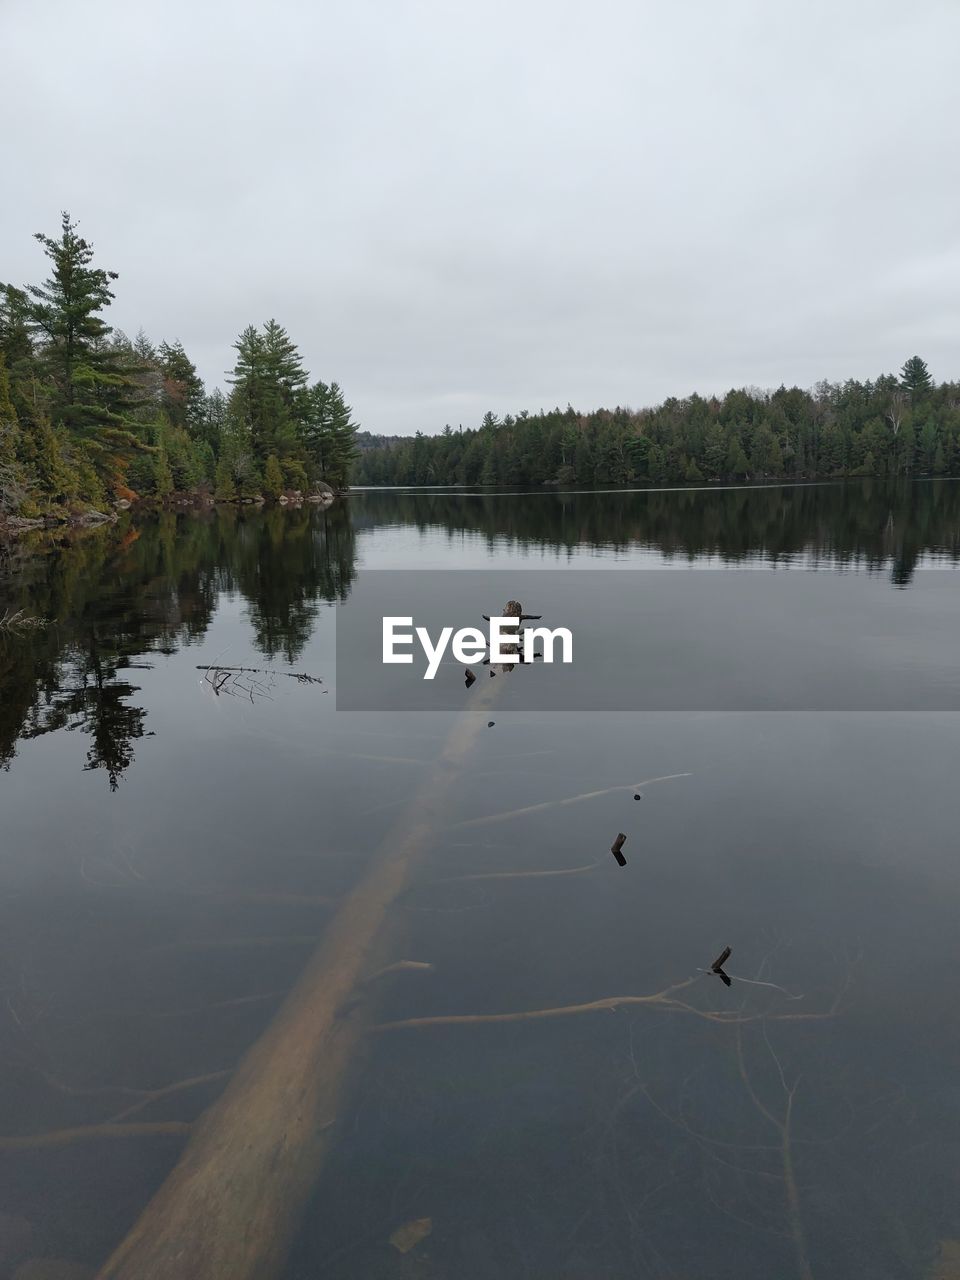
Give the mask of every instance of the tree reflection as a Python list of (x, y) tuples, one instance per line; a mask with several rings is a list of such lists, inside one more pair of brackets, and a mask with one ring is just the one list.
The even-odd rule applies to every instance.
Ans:
[(232, 508), (218, 510), (217, 517), (235, 586), (248, 602), (256, 647), (268, 660), (282, 657), (291, 664), (299, 658), (311, 634), (321, 602), (337, 601), (345, 596), (354, 577), (355, 541), (348, 504), (342, 503), (322, 514), (306, 510), (285, 511), (277, 507), (250, 518)]
[(355, 577), (357, 532), (407, 525), (426, 531), (445, 530), (452, 540), (473, 532), (491, 548), (509, 545), (569, 554), (579, 547), (650, 548), (667, 558), (713, 556), (734, 564), (755, 557), (889, 571), (895, 585), (908, 585), (922, 556), (929, 554), (960, 560), (960, 483), (949, 480), (891, 486), (869, 480), (862, 483), (753, 489), (509, 494), (358, 492), (329, 509), (256, 511), (228, 506), (201, 512), (170, 513), (83, 532), (39, 536), (0, 548), (0, 614), (8, 608), (51, 620), (48, 628), (0, 637), (0, 766), (9, 768), (19, 742), (63, 729), (89, 737), (85, 769), (104, 770), (114, 791), (134, 759), (134, 743), (145, 734), (146, 711), (135, 701), (140, 688), (129, 676), (151, 653), (170, 654), (205, 635), (223, 592), (237, 593), (246, 601), (256, 647), (269, 661), (297, 662), (310, 638), (322, 603), (345, 598)]
[(892, 485), (869, 479), (861, 483), (805, 485), (763, 488), (574, 492), (546, 490), (529, 494), (418, 491), (415, 500), (400, 491), (359, 492), (350, 499), (357, 525), (410, 525), (422, 530), (440, 527), (453, 538), (468, 530), (484, 538), (492, 550), (506, 540), (526, 549), (567, 551), (599, 545), (617, 551), (647, 547), (670, 559), (714, 555), (732, 564), (760, 556), (773, 561), (804, 556), (812, 563), (889, 570), (894, 583), (907, 585), (922, 554), (935, 553), (960, 560), (960, 483), (950, 480)]
[(222, 592), (240, 592), (248, 601), (256, 645), (265, 655), (295, 661), (309, 638), (320, 602), (343, 598), (354, 575), (354, 540), (348, 511), (343, 507), (334, 512), (284, 511), (247, 515), (232, 508), (202, 513), (161, 513), (156, 519), (60, 536), (52, 547), (49, 539), (20, 544), (0, 569), (0, 603), (50, 620), (49, 627), (29, 634), (0, 636), (0, 766), (10, 769), (19, 742), (61, 730), (79, 732), (89, 739), (84, 769), (105, 771), (113, 791), (135, 759), (134, 743), (145, 734), (146, 710), (135, 701), (140, 689), (128, 673), (152, 665), (141, 660), (152, 653), (170, 654), (205, 635)]

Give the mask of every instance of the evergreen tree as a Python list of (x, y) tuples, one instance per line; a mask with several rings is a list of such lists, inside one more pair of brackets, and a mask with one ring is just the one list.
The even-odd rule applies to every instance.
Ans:
[(163, 379), (163, 407), (171, 422), (175, 425), (184, 427), (192, 434), (198, 434), (202, 431), (207, 407), (204, 385), (198, 374), (195, 366), (178, 340), (171, 344), (161, 342), (157, 355), (159, 368)]
[(219, 501), (232, 501), (238, 496), (229, 457), (224, 455), (217, 462), (214, 481), (214, 496)]
[(197, 434), (204, 440), (215, 455), (219, 454), (227, 411), (227, 401), (220, 389), (216, 387), (206, 398), (204, 408), (203, 420)]
[[(235, 496), (255, 497), (264, 478), (273, 493), (288, 487), (303, 490), (323, 476), (339, 487), (347, 484), (355, 452), (356, 427), (339, 385), (319, 381), (310, 389), (298, 349), (278, 321), (245, 329), (235, 344), (237, 357), (229, 400), (217, 389), (207, 397), (195, 366), (179, 341), (154, 346), (142, 328), (132, 342), (105, 321), (117, 274), (95, 266), (92, 246), (82, 238), (68, 214), (63, 214), (59, 237), (36, 235), (51, 265), (45, 283), (20, 289), (0, 283), (0, 361), (5, 371), (0, 399), (0, 458), (3, 510), (105, 503), (108, 489), (116, 496), (135, 498), (137, 494), (188, 490), (213, 483), (222, 495), (231, 487)], [(518, 452), (515, 466), (526, 465)]]
[(915, 355), (907, 360), (901, 368), (901, 385), (911, 396), (912, 400), (916, 402), (932, 388), (932, 380), (926, 362), (920, 357)]
[(134, 404), (132, 370), (122, 351), (108, 340), (112, 331), (100, 315), (114, 298), (110, 286), (118, 274), (92, 266), (93, 247), (78, 234), (68, 214), (63, 212), (59, 239), (39, 233), (35, 237), (52, 263), (51, 276), (41, 285), (28, 287), (27, 321), (38, 342), (41, 365), (52, 385), (51, 415), (54, 427), (63, 426), (70, 439), (81, 445), (100, 473), (112, 482), (122, 473), (124, 463), (140, 444), (125, 413)]
[(315, 478), (323, 479), (332, 456), (333, 440), (333, 415), (329, 386), (318, 379), (304, 396), (301, 436), (310, 466)]
[(749, 473), (749, 466), (746, 455), (738, 435), (734, 435), (729, 443), (726, 464), (727, 475), (735, 479), (745, 479)]
[(28, 319), (29, 299), (25, 292), (10, 285), (0, 285), (0, 350), (4, 355), (9, 381), (9, 395), (22, 425), (29, 420), (37, 399), (38, 383), (38, 368)]
[(163, 377), (160, 366), (158, 353), (142, 329), (140, 329), (128, 352), (132, 372), (131, 376), (136, 389), (133, 415), (139, 422), (147, 424), (155, 420), (163, 405)]
[(158, 352), (142, 328), (140, 328), (132, 345), (133, 352), (144, 365), (156, 365), (158, 358)]
[(335, 381), (329, 387), (329, 402), (331, 443), (326, 466), (326, 471), (323, 478), (335, 488), (344, 488), (348, 482), (352, 463), (356, 455), (356, 438), (357, 426), (352, 419), (352, 410), (346, 403), (341, 389)]
[(266, 461), (263, 479), (263, 493), (266, 498), (274, 500), (279, 498), (283, 490), (283, 475), (278, 458), (275, 454), (271, 454)]
[(253, 326), (247, 326), (234, 345), (237, 359), (230, 381), (243, 400), (250, 427), (254, 455), (261, 465), (272, 452), (281, 458), (297, 453), (307, 377), (298, 351), (283, 327), (274, 320), (269, 320), (261, 333)]
[(18, 420), (10, 395), (9, 379), (7, 374), (5, 353), (0, 349), (0, 514), (16, 514), (26, 505), (28, 497), (25, 475), (20, 460), (20, 436)]
[(235, 387), (227, 403), (227, 411), (221, 445), (220, 462), (225, 464), (226, 470), (232, 479), (235, 497), (254, 497), (259, 491), (260, 471), (254, 449), (253, 434), (248, 414), (246, 396), (243, 388)]
[(174, 490), (174, 480), (165, 449), (160, 445), (154, 458), (154, 478), (153, 491), (156, 496), (162, 498), (169, 496)]

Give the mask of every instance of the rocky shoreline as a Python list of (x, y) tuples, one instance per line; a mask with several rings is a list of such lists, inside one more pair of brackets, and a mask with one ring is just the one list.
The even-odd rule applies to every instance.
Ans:
[(262, 494), (227, 500), (216, 498), (208, 491), (185, 493), (174, 493), (162, 500), (152, 499), (119, 499), (108, 512), (92, 508), (82, 512), (67, 512), (62, 510), (34, 517), (0, 516), (0, 537), (15, 537), (28, 532), (61, 528), (92, 528), (105, 524), (116, 523), (121, 512), (126, 510), (145, 511), (224, 505), (261, 507), (275, 503), (283, 507), (300, 508), (305, 503), (327, 508), (347, 490), (338, 491), (319, 481), (309, 493), (298, 490), (288, 490), (269, 502)]

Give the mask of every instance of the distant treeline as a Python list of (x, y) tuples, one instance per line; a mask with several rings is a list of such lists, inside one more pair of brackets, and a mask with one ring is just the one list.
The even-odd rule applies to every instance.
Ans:
[(77, 512), (119, 498), (154, 497), (207, 489), (224, 501), (256, 495), (278, 498), (284, 490), (308, 490), (322, 480), (337, 489), (348, 483), (357, 430), (338, 383), (311, 382), (296, 346), (276, 320), (246, 328), (234, 344), (236, 359), (227, 396), (218, 389), (208, 392), (179, 340), (155, 345), (141, 331), (133, 342), (104, 321), (117, 273), (93, 266), (93, 249), (64, 212), (58, 237), (36, 236), (50, 263), (50, 276), (40, 285), (0, 285), (0, 516)]
[(624, 408), (581, 413), (571, 408), (499, 418), (487, 412), (479, 428), (455, 431), (449, 426), (438, 436), (421, 435), (377, 447), (365, 442), (355, 470), (356, 483), (435, 485), (648, 484), (819, 478), (853, 476), (960, 475), (960, 383), (934, 384), (925, 362), (916, 355), (905, 362), (899, 376), (885, 375), (867, 382), (819, 383), (812, 391), (782, 387), (771, 393), (754, 389), (730, 390), (724, 397), (669, 399), (656, 408), (634, 411)]

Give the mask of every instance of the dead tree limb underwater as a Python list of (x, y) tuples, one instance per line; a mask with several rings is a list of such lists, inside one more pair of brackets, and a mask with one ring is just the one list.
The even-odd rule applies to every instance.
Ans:
[(108, 1123), (115, 1124), (127, 1121), (133, 1116), (150, 1106), (153, 1102), (206, 1085), (218, 1082), (228, 1077), (231, 1072), (223, 1070), (185, 1079), (145, 1092), (141, 1099), (111, 1117)]
[(433, 880), (428, 884), (452, 884), (481, 881), (500, 880), (537, 879), (577, 875), (593, 871), (604, 865), (606, 860), (604, 860), (569, 868), (563, 868), (544, 870), (528, 870), (475, 873)]
[(610, 996), (579, 1004), (488, 1014), (446, 1014), (417, 1017), (377, 1024), (371, 1028), (371, 1032), (380, 1033), (419, 1028), (524, 1022), (582, 1015), (634, 1006), (644, 1006), (668, 1012), (693, 1016), (710, 1022), (735, 1025), (754, 1023), (764, 1020), (777, 1022), (820, 1021), (836, 1017), (837, 1009), (835, 1005), (824, 1011), (773, 1013), (747, 1013), (740, 1010), (712, 1010), (700, 1008), (685, 1001), (673, 998), (675, 993), (691, 986), (700, 979), (696, 976), (671, 985), (659, 992), (643, 995)]
[(223, 1093), (194, 1125), (191, 1137), (179, 1161), (100, 1272), (98, 1280), (177, 1280), (188, 1273), (192, 1280), (269, 1280), (281, 1272), (304, 1207), (318, 1178), (336, 1131), (334, 1120), (343, 1107), (371, 1023), (380, 983), (366, 980), (389, 964), (390, 911), (443, 823), (445, 806), (461, 764), (483, 728), (500, 686), (487, 686), (453, 727), (438, 762), (383, 842), (363, 880), (346, 896), (300, 978), (270, 1025), (244, 1056)]
[(691, 776), (688, 772), (684, 772), (645, 780), (638, 783), (617, 785), (556, 800), (552, 800), (511, 810), (462, 821), (455, 824), (456, 829), (487, 825), (560, 807), (564, 807), (623, 791), (634, 792), (654, 784)]
[[(322, 685), (322, 680), (307, 673), (237, 666), (209, 665), (198, 664), (196, 669), (204, 672), (203, 682), (209, 685), (218, 698), (222, 693), (247, 698), (253, 703), (256, 697), (269, 699), (276, 679), (283, 677), (292, 679), (301, 684)], [(246, 681), (240, 677), (249, 677)], [(326, 688), (320, 692), (327, 693)], [(266, 681), (259, 677), (267, 677)]]
[[(336, 1137), (336, 1118), (343, 1112), (362, 1052), (370, 1044), (381, 981), (371, 980), (390, 967), (394, 908), (445, 823), (447, 802), (461, 776), (458, 769), (481, 734), (503, 682), (472, 692), (470, 708), (456, 720), (438, 760), (382, 843), (363, 879), (344, 898), (299, 979), (269, 1026), (245, 1054), (223, 1092), (194, 1125), (181, 1158), (97, 1276), (99, 1280), (235, 1280), (272, 1280), (281, 1274), (302, 1214)], [(650, 784), (644, 783), (573, 797), (562, 804)], [(554, 805), (550, 803), (478, 821), (497, 821)]]
[(264, 669), (239, 666), (233, 667), (216, 664), (210, 665), (198, 664), (196, 669), (202, 671), (219, 675), (223, 673), (234, 674), (238, 673), (268, 675), (294, 679), (300, 683), (315, 684), (323, 683), (322, 679), (302, 672), (292, 672), (275, 669)]

